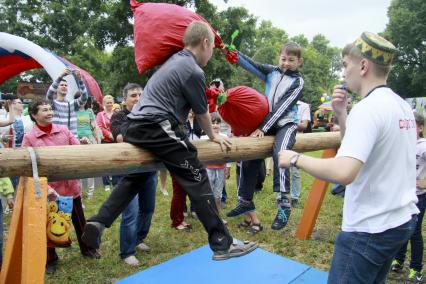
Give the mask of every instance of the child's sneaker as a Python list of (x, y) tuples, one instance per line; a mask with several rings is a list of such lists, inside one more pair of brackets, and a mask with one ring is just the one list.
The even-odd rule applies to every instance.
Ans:
[(277, 200), (278, 205), (278, 209), (277, 214), (271, 226), (271, 229), (276, 230), (280, 230), (284, 228), (287, 224), (290, 216), (291, 214), (291, 207), (290, 202), (287, 196), (282, 196), (280, 200)]
[(226, 260), (233, 257), (237, 257), (242, 256), (251, 252), (257, 248), (258, 244), (254, 242), (242, 241), (240, 241), (236, 239), (234, 239), (232, 244), (231, 245), (228, 250), (224, 251), (215, 251), (213, 255), (213, 260)]
[(287, 224), (291, 213), (291, 207), (285, 208), (280, 207), (278, 210), (277, 214), (271, 226), (271, 229), (276, 230), (280, 230), (284, 228)]
[(409, 270), (408, 276), (405, 280), (411, 283), (422, 283), (423, 281), (422, 273), (421, 271), (417, 271), (411, 268)]
[(104, 191), (107, 192), (109, 192), (111, 189), (112, 188), (108, 185), (104, 187)]
[(392, 262), (391, 267), (391, 271), (397, 273), (402, 273), (403, 271), (403, 263), (401, 263), (395, 259)]
[(143, 242), (139, 244), (138, 243), (137, 247), (140, 251), (144, 252), (148, 252), (152, 249), (150, 247)]
[(237, 207), (233, 209), (226, 214), (227, 217), (235, 217), (244, 214), (249, 213), (255, 211), (255, 206), (253, 202), (251, 201), (248, 202), (244, 201), (239, 201)]

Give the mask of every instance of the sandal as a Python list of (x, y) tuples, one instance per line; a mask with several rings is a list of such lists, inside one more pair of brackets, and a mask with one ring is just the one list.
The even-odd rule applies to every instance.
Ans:
[(179, 231), (185, 232), (189, 232), (192, 231), (192, 226), (189, 224), (181, 224), (175, 227), (175, 229)]
[(259, 223), (260, 224), (252, 224), (249, 229), (249, 233), (256, 234), (263, 230), (263, 226)]
[(242, 223), (237, 224), (237, 228), (247, 228), (251, 226), (251, 221), (244, 220)]

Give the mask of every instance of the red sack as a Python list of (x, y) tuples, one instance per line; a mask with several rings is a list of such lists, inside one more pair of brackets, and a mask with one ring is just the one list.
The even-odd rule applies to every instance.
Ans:
[(269, 106), (266, 97), (252, 88), (244, 86), (238, 86), (227, 90), (227, 101), (218, 107), (218, 111), (221, 116), (231, 127), (232, 131), (235, 136), (245, 136), (250, 135), (253, 131), (257, 129), (269, 112)]
[[(197, 20), (208, 23), (203, 17), (187, 9), (177, 5), (162, 3), (139, 3), (134, 0), (129, 0), (134, 14), (134, 31), (135, 61), (138, 69), (141, 74), (149, 69), (162, 64), (173, 54), (183, 49), (183, 36), (186, 29), (192, 22)], [(222, 43), (221, 39), (214, 29), (212, 28), (215, 38), (215, 47), (220, 47)]]
[(206, 95), (209, 108), (209, 113), (215, 112), (217, 104), (216, 105), (217, 98), (220, 93), (220, 90), (217, 88), (210, 88), (206, 87)]

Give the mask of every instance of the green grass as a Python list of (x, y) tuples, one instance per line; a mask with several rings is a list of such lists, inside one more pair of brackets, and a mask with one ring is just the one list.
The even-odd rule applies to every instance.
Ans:
[[(170, 195), (166, 197), (157, 190), (157, 203), (151, 229), (146, 242), (153, 250), (148, 253), (137, 252), (136, 257), (144, 264), (137, 268), (126, 266), (119, 256), (119, 230), (120, 218), (115, 222), (111, 228), (104, 231), (103, 240), (100, 251), (103, 257), (99, 260), (88, 259), (81, 256), (77, 242), (73, 233), (73, 247), (65, 249), (57, 249), (60, 260), (56, 273), (52, 276), (46, 276), (46, 283), (111, 283), (120, 279), (158, 264), (207, 244), (207, 235), (199, 222), (191, 218), (187, 218), (187, 222), (191, 223), (194, 228), (192, 232), (179, 232), (170, 227), (169, 213), (171, 197), (171, 189), (170, 178), (168, 178), (168, 190)], [(274, 231), (269, 229), (276, 212), (272, 190), (272, 179), (269, 175), (265, 181), (263, 191), (255, 195), (255, 201), (259, 217), (264, 226), (264, 231), (254, 236), (250, 235), (243, 229), (237, 229), (236, 225), (242, 218), (227, 218), (229, 228), (234, 237), (241, 239), (254, 240), (258, 241), (263, 249), (295, 260), (325, 271), (329, 270), (333, 249), (335, 236), (339, 232), (341, 223), (342, 199), (334, 196), (327, 192), (314, 232), (312, 240), (304, 241), (298, 240), (294, 237), (297, 224), (299, 223), (303, 209), (294, 209), (288, 226), (283, 231)], [(84, 199), (86, 218), (94, 214), (109, 194), (98, 187), (92, 200)], [(222, 215), (236, 205), (236, 193), (235, 170), (233, 169), (231, 179), (227, 181), (228, 201), (228, 208), (221, 211)], [(302, 172), (301, 176), (302, 180), (301, 205), (305, 203), (313, 178)], [(319, 156), (322, 152), (314, 152), (310, 155)]]

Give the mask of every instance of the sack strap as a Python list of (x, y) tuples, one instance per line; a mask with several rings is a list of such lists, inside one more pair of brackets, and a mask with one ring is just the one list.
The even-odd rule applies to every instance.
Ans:
[(36, 199), (40, 199), (41, 197), (41, 188), (40, 179), (38, 173), (37, 161), (35, 152), (33, 148), (31, 147), (27, 147), (28, 153), (29, 151), (32, 167), (33, 176), (35, 187), (35, 193)]

